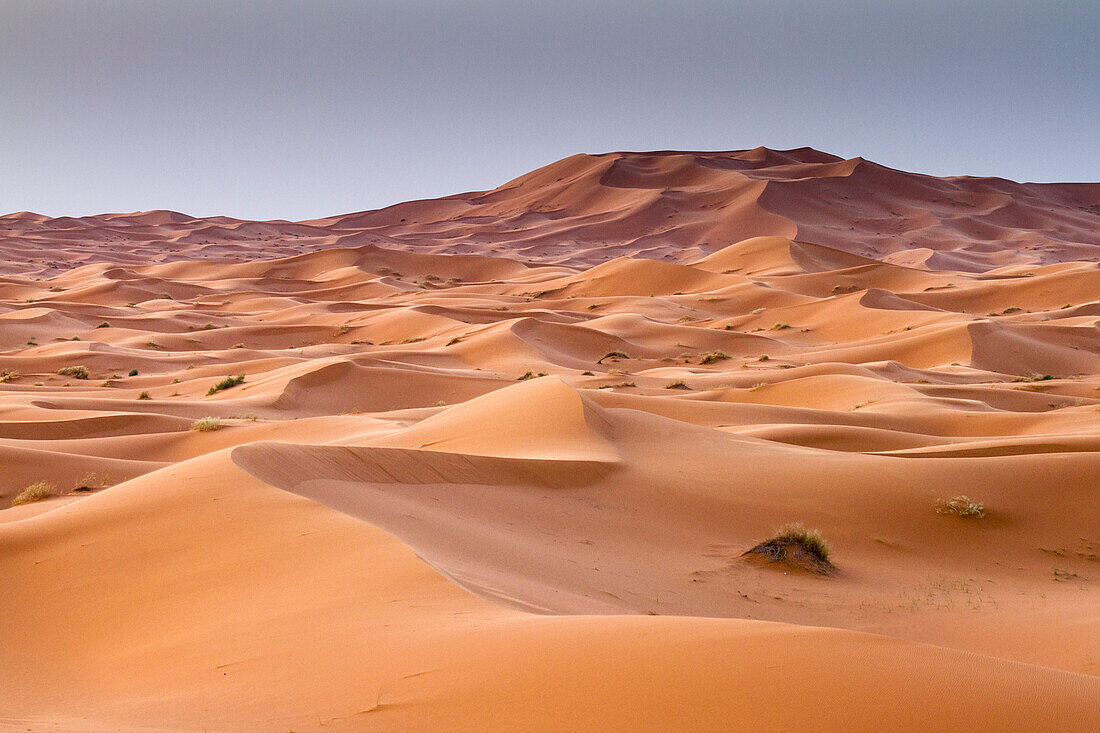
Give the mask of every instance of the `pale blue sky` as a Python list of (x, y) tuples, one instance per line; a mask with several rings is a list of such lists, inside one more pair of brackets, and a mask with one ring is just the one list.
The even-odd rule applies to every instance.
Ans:
[(1100, 180), (1100, 2), (1019, 0), (850, 0), (510, 1), (249, 2), (0, 0), (0, 213), (28, 209), (55, 216), (165, 208), (201, 215), (300, 219), (384, 206), (404, 200), (488, 188), (571, 153), (648, 149), (726, 149), (811, 146), (847, 157), (860, 155), (894, 167), (936, 174), (1000, 175), (1018, 180)]

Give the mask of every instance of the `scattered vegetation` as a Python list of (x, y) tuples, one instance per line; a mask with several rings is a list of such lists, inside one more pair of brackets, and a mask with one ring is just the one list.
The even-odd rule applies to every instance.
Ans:
[(717, 350), (704, 355), (700, 363), (706, 365), (730, 359), (729, 355), (723, 351)]
[(31, 503), (46, 499), (56, 494), (55, 488), (52, 484), (42, 481), (33, 484), (27, 487), (13, 499), (13, 505), (19, 505)]
[(89, 492), (98, 488), (102, 488), (108, 485), (108, 480), (105, 478), (101, 479), (93, 472), (89, 472), (77, 482), (72, 491), (75, 492)]
[(541, 377), (547, 376), (546, 372), (538, 372), (537, 374), (531, 371), (524, 372), (524, 374), (517, 378), (517, 381), (524, 381)]
[(244, 375), (240, 375), (236, 376), (228, 376), (217, 383), (208, 390), (207, 395), (210, 396), (224, 390), (237, 386), (245, 381)]
[(828, 574), (836, 568), (830, 560), (830, 551), (827, 543), (817, 529), (808, 529), (801, 523), (791, 523), (778, 528), (772, 538), (758, 544), (749, 550), (743, 555), (756, 554), (761, 555), (771, 562), (784, 564), (792, 567), (805, 569), (818, 574)]
[(1033, 373), (1025, 377), (1019, 377), (1013, 380), (1015, 382), (1030, 382), (1047, 381), (1056, 380), (1055, 376), (1049, 374)]
[(220, 420), (215, 417), (205, 417), (193, 423), (191, 427), (192, 430), (200, 432), (210, 432), (218, 430), (221, 426)]
[(0, 370), (0, 383), (5, 383), (10, 382), (16, 379), (20, 376), (19, 372), (14, 370)]
[(962, 517), (981, 518), (985, 517), (985, 509), (982, 503), (971, 499), (964, 495), (959, 495), (947, 500), (937, 500), (935, 511), (940, 514), (951, 514)]
[(691, 389), (683, 380), (679, 380), (666, 385), (666, 389), (691, 390)]
[(69, 376), (76, 379), (85, 380), (89, 378), (89, 373), (86, 367), (82, 366), (68, 366), (62, 368), (57, 371), (57, 374), (64, 376)]

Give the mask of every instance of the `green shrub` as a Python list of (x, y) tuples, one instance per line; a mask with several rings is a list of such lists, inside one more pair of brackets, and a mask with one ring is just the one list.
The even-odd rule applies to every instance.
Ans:
[(205, 417), (193, 423), (190, 429), (201, 432), (210, 432), (218, 430), (221, 426), (219, 418), (214, 417)]
[(236, 376), (228, 376), (210, 388), (206, 395), (209, 396), (221, 391), (234, 387), (244, 382), (245, 378), (243, 374)]

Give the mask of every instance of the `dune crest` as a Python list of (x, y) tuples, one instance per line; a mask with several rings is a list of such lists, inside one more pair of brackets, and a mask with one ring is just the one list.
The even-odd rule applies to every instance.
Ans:
[(54, 218), (24, 212), (0, 217), (0, 668), (0, 730), (788, 730), (1100, 729), (1100, 496), (1100, 186), (920, 176), (810, 149), (574, 155), (493, 189), (306, 222), (254, 222), (165, 211)]

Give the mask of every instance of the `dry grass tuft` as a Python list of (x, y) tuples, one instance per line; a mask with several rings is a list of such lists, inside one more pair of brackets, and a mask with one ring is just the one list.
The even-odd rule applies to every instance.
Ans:
[(772, 563), (781, 563), (799, 569), (803, 569), (818, 574), (827, 574), (835, 570), (835, 566), (831, 563), (829, 546), (817, 529), (808, 529), (801, 523), (791, 523), (778, 528), (772, 538), (758, 544), (749, 550), (744, 555), (754, 554), (761, 555)]
[(975, 518), (983, 518), (985, 515), (985, 508), (982, 503), (975, 501), (964, 495), (958, 495), (949, 500), (938, 500), (936, 504), (935, 511), (940, 514), (950, 514), (962, 517)]
[(200, 432), (210, 432), (218, 430), (221, 426), (220, 420), (215, 417), (205, 417), (193, 423), (191, 427), (192, 430)]
[(89, 378), (89, 373), (86, 367), (82, 366), (68, 366), (62, 368), (57, 371), (57, 374), (64, 376), (70, 376), (76, 379), (85, 380)]
[(56, 494), (55, 488), (52, 484), (42, 481), (31, 485), (27, 487), (13, 499), (13, 505), (19, 505), (31, 503), (47, 499)]

